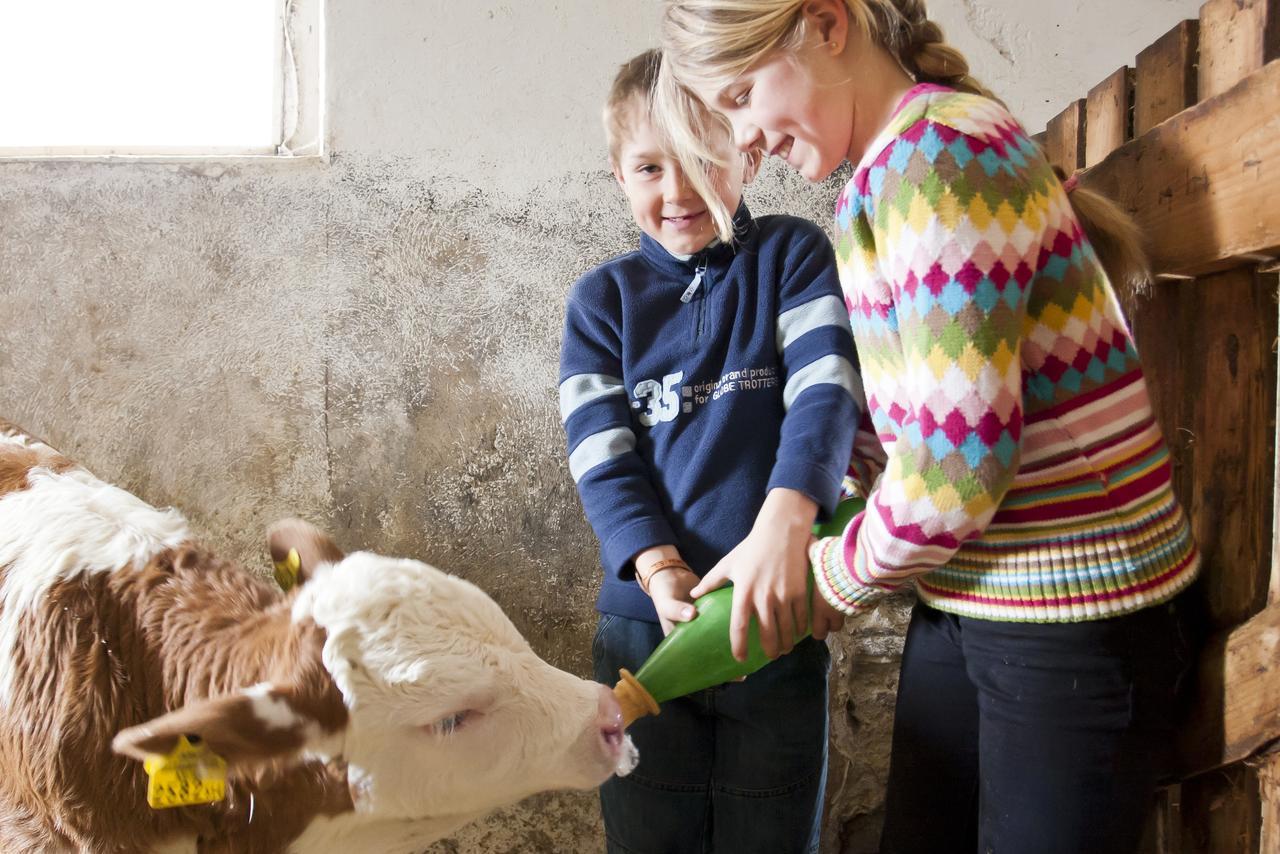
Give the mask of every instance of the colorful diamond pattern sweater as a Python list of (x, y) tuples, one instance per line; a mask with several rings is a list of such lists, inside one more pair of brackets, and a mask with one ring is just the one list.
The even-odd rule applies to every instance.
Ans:
[(819, 541), (811, 550), (819, 588), (832, 605), (851, 614), (912, 579), (922, 600), (946, 612), (994, 620), (1056, 622), (1089, 620), (1125, 613), (1169, 599), (1194, 579), (1200, 562), (1186, 518), (1171, 489), (1169, 454), (1153, 415), (1138, 357), (1106, 275), (1073, 213), (1066, 194), (1039, 150), (1005, 108), (990, 99), (922, 84), (910, 91), (839, 197), (836, 210), (837, 258), (863, 372), (868, 406), (884, 457), (856, 469), (882, 470), (869, 492), (867, 510), (852, 521), (843, 536)]

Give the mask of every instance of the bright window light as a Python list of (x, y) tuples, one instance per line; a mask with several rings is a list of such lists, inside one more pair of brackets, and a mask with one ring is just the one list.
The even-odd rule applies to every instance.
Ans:
[(281, 0), (0, 0), (0, 155), (14, 149), (53, 154), (100, 153), (271, 153), (281, 138)]

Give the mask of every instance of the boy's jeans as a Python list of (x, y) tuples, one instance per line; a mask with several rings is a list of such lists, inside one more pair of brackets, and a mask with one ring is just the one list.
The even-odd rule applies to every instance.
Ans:
[[(609, 854), (812, 854), (817, 853), (826, 775), (828, 649), (811, 637), (743, 682), (713, 688), (664, 704), (660, 716), (641, 718), (629, 730), (640, 752), (639, 766), (626, 778), (611, 778), (600, 790)], [(621, 666), (636, 672), (663, 637), (661, 626), (614, 615), (601, 615), (593, 645), (594, 678), (608, 685), (615, 684)]]

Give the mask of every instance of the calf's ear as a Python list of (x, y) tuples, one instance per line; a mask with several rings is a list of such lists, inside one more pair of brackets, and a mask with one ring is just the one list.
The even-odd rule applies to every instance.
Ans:
[(112, 744), (114, 752), (143, 761), (149, 756), (169, 754), (176, 746), (180, 736), (187, 736), (194, 744), (197, 739), (226, 761), (229, 768), (294, 757), (309, 743), (346, 727), (347, 714), (336, 689), (332, 688), (330, 697), (306, 697), (293, 689), (263, 684), (231, 695), (195, 702), (175, 711), (118, 733)]
[[(287, 518), (276, 522), (269, 527), (267, 535), (271, 557), (279, 573), (283, 572), (298, 584), (304, 583), (312, 577), (319, 565), (339, 562), (346, 556), (329, 536), (312, 524), (298, 518)], [(296, 579), (291, 578), (296, 572)]]

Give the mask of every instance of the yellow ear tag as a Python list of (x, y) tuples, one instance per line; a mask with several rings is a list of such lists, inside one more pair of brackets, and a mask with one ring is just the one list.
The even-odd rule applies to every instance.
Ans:
[(301, 564), (299, 555), (296, 549), (291, 548), (284, 561), (274, 561), (274, 577), (281, 589), (287, 592), (297, 585)]
[(147, 803), (154, 809), (219, 802), (225, 797), (226, 761), (202, 744), (192, 745), (185, 736), (180, 736), (177, 746), (168, 755), (153, 755), (145, 760), (144, 769), (148, 776)]

